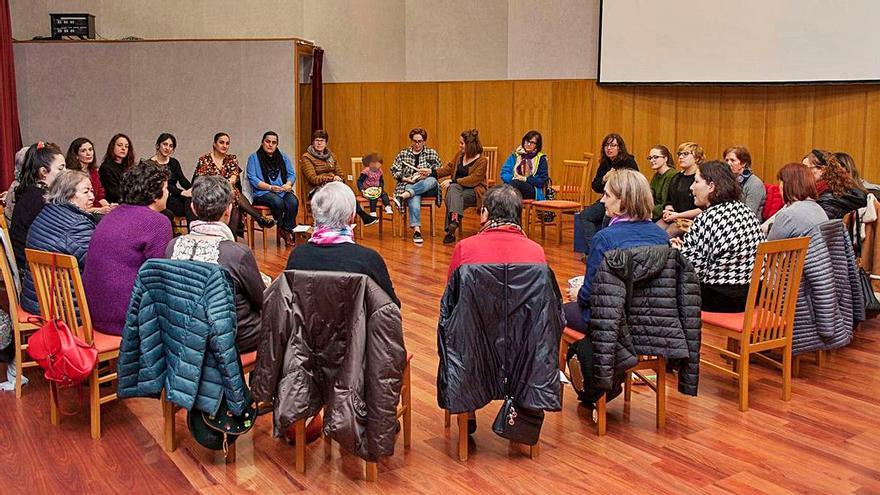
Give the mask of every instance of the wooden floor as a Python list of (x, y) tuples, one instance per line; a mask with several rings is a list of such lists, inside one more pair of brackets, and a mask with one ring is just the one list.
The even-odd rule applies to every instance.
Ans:
[[(808, 359), (793, 386), (793, 399), (787, 403), (780, 401), (781, 381), (776, 371), (759, 366), (752, 367), (750, 412), (737, 412), (734, 381), (703, 369), (698, 397), (684, 397), (670, 385), (667, 426), (661, 431), (655, 430), (653, 395), (644, 387), (635, 387), (631, 406), (625, 408), (621, 398), (609, 403), (608, 436), (597, 438), (592, 420), (567, 388), (564, 411), (545, 416), (540, 457), (532, 461), (524, 453), (509, 451), (508, 444), (490, 431), (499, 402), (478, 413), (479, 428), (470, 444), (471, 458), (464, 464), (456, 458), (456, 427), (446, 431), (436, 400), (436, 318), (452, 248), (429, 236), (421, 247), (369, 228), (361, 243), (379, 250), (388, 264), (396, 291), (402, 300), (407, 349), (413, 353), (413, 445), (405, 452), (399, 439), (397, 453), (380, 464), (378, 483), (362, 482), (362, 461), (334, 450), (332, 459), (325, 459), (320, 441), (308, 446), (306, 475), (297, 474), (293, 467), (293, 447), (271, 437), (271, 420), (264, 416), (253, 431), (238, 442), (238, 463), (227, 467), (219, 454), (201, 448), (187, 434), (184, 412), (176, 417), (181, 448), (169, 455), (160, 448), (161, 412), (158, 400), (133, 399), (103, 407), (103, 439), (90, 440), (87, 414), (63, 418), (60, 428), (49, 425), (47, 384), (30, 369), (31, 382), (20, 402), (11, 393), (0, 393), (0, 491), (7, 493), (205, 493), (415, 493), (566, 493), (673, 493), (880, 493), (880, 380), (876, 363), (880, 360), (880, 320), (864, 322), (851, 346), (835, 353), (821, 370)], [(555, 244), (555, 232), (549, 234), (544, 248), (561, 284), (585, 268), (571, 248), (570, 231), (563, 247)], [(265, 251), (258, 241), (256, 252), (263, 270), (274, 277), (283, 267), (288, 253), (276, 249), (273, 241)], [(64, 408), (76, 407), (76, 394), (68, 390)], [(476, 227), (468, 223), (466, 231), (473, 233)]]

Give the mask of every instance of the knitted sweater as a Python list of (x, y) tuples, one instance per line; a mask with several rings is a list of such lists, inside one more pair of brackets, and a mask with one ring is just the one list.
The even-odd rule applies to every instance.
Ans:
[(172, 237), (171, 225), (167, 217), (145, 206), (122, 204), (106, 215), (97, 226), (90, 242), (87, 257), (88, 261), (83, 274), (83, 282), (93, 324), (100, 332), (121, 336), (134, 281), (141, 266), (147, 259), (164, 257), (166, 247)]
[(327, 160), (320, 160), (307, 152), (302, 155), (300, 163), (302, 174), (308, 186), (309, 191), (333, 181), (335, 176), (344, 176), (339, 166), (338, 161), (335, 155), (331, 153)]
[(654, 206), (652, 212), (652, 217), (654, 221), (659, 220), (662, 215), (663, 210), (669, 198), (669, 185), (672, 179), (678, 173), (674, 168), (669, 168), (664, 174), (655, 173), (650, 182), (650, 187), (654, 202)]
[(764, 240), (764, 235), (752, 210), (740, 201), (730, 201), (716, 205), (713, 205), (697, 216), (689, 231), (683, 237), (682, 253), (693, 265), (702, 284), (717, 285), (749, 285), (755, 259), (758, 244)]

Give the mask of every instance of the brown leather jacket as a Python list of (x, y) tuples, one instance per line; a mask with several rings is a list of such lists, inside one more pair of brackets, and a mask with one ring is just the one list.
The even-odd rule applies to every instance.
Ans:
[(252, 392), (256, 401), (274, 401), (274, 433), (277, 437), (296, 421), (316, 414), (324, 406), (324, 431), (344, 449), (372, 462), (393, 454), (397, 428), (396, 417), (406, 359), (400, 311), (385, 291), (367, 276), (360, 274), (288, 270), (282, 273), (265, 292), (262, 320), (265, 339), (258, 353), (256, 368), (250, 378)]

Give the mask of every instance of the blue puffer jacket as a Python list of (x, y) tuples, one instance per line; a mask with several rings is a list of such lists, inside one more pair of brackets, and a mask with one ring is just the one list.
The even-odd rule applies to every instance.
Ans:
[[(96, 227), (96, 220), (94, 216), (81, 210), (72, 204), (53, 204), (49, 203), (43, 208), (32, 224), (28, 232), (26, 244), (27, 248), (51, 252), (55, 252), (74, 256), (77, 260), (80, 272), (84, 269), (89, 243)], [(22, 290), (20, 298), (20, 302), (24, 310), (36, 314), (40, 312), (32, 277), (29, 271), (29, 267), (26, 263), (23, 267), (19, 267), (22, 273)]]
[(245, 404), (243, 375), (235, 342), (236, 320), (232, 288), (228, 272), (219, 265), (192, 261), (150, 259), (140, 268), (132, 293), (121, 343), (118, 364), (118, 397), (158, 397), (164, 386), (168, 400), (188, 410), (194, 408), (212, 414), (216, 413), (224, 395), (233, 414), (242, 414)]

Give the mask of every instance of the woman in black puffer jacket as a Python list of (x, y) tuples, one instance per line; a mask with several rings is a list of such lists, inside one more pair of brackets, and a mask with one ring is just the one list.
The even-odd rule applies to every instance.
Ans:
[(825, 211), (829, 219), (841, 219), (848, 213), (865, 206), (867, 202), (867, 194), (865, 190), (849, 173), (834, 155), (827, 151), (814, 149), (804, 157), (803, 162), (813, 173), (816, 180), (816, 184), (819, 197), (817, 202)]

